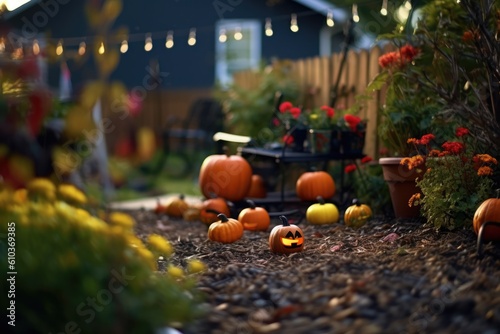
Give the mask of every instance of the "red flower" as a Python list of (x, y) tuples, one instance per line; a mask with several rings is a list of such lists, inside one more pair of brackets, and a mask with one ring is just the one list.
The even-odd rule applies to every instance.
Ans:
[(366, 156), (361, 159), (361, 163), (364, 164), (369, 162), (373, 160), (372, 157), (368, 156)]
[(379, 57), (379, 64), (382, 68), (386, 68), (391, 67), (399, 63), (399, 55), (395, 52), (390, 52), (388, 53), (383, 55)]
[(461, 153), (464, 149), (465, 147), (463, 143), (459, 142), (446, 142), (442, 144), (443, 149), (446, 151), (448, 151), (453, 154), (457, 154)]
[(343, 116), (346, 123), (347, 123), (353, 132), (355, 132), (357, 129), (358, 124), (361, 122), (361, 118), (360, 117), (349, 114), (347, 114)]
[(301, 109), (297, 107), (292, 107), (289, 111), (293, 118), (296, 119), (300, 116), (301, 112)]
[(456, 136), (458, 137), (462, 137), (469, 134), (469, 130), (468, 129), (463, 127), (460, 127), (456, 129)]
[(424, 145), (428, 145), (430, 142), (431, 141), (435, 139), (435, 135), (431, 134), (426, 134), (422, 136), (419, 142), (419, 144)]
[(399, 53), (400, 51), (401, 63), (402, 65), (410, 62), (419, 54), (420, 50), (410, 45), (405, 45), (400, 48)]
[(283, 102), (282, 102), (279, 107), (279, 111), (282, 113), (284, 113), (288, 111), (293, 108), (293, 104), (291, 102), (287, 101)]
[(283, 142), (287, 145), (293, 144), (294, 140), (293, 136), (289, 135), (284, 135), (283, 138)]
[(356, 164), (350, 164), (345, 166), (344, 171), (346, 174), (354, 172), (357, 168)]
[(321, 107), (320, 106), (320, 110), (325, 111), (328, 118), (333, 118), (334, 114), (334, 108), (333, 108), (325, 105)]

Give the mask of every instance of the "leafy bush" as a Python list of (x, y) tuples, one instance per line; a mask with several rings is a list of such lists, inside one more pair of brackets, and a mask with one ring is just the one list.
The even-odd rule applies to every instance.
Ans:
[[(15, 271), (15, 297), (16, 329), (20, 332), (71, 332), (96, 333), (124, 332), (131, 333), (151, 333), (163, 326), (186, 323), (197, 315), (199, 298), (194, 291), (194, 278), (190, 277), (179, 280), (171, 275), (157, 272), (157, 255), (169, 256), (173, 250), (169, 242), (159, 236), (151, 237), (146, 245), (133, 234), (134, 219), (129, 215), (117, 212), (107, 215), (100, 213), (101, 218), (91, 215), (85, 208), (85, 201), (74, 187), (57, 188), (47, 180), (34, 179), (27, 188), (14, 191), (5, 189), (0, 192), (0, 215), (2, 223), (0, 227), (0, 264), (3, 272)], [(15, 264), (9, 269), (8, 256), (9, 245), (4, 241), (8, 232), (13, 232), (15, 237)], [(9, 287), (4, 283), (2, 287), (2, 296), (7, 296)], [(2, 298), (2, 308), (6, 309), (10, 299)]]

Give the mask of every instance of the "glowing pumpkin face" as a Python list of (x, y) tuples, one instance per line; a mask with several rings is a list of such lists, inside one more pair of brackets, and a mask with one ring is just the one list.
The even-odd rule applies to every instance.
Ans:
[(269, 245), (271, 250), (275, 253), (289, 254), (290, 253), (299, 252), (303, 250), (304, 242), (304, 236), (302, 230), (298, 226), (289, 224), (287, 218), (284, 216), (280, 216), (280, 220), (282, 221), (282, 225), (278, 225), (274, 227), (271, 231), (269, 239)]

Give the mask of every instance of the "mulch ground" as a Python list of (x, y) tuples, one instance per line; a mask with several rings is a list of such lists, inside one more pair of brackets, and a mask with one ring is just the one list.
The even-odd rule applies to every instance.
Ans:
[[(242, 239), (232, 244), (217, 243), (207, 240), (207, 226), (200, 222), (176, 220), (143, 210), (133, 212), (138, 221), (137, 233), (141, 238), (152, 232), (163, 235), (171, 241), (176, 251), (171, 261), (175, 264), (184, 265), (187, 258), (195, 257), (204, 261), (209, 268), (199, 279), (199, 290), (203, 293), (206, 316), (180, 330), (184, 333), (288, 333), (479, 333), (500, 334), (500, 244), (484, 243), (482, 257), (477, 254), (477, 236), (471, 231), (437, 232), (419, 220), (398, 220), (385, 217), (376, 217), (357, 231), (340, 223), (326, 226), (311, 225), (303, 219), (299, 224), (305, 235), (305, 247), (302, 252), (289, 255), (272, 254), (268, 246), (269, 232), (245, 232)], [(279, 219), (272, 219), (271, 228), (279, 223)]]

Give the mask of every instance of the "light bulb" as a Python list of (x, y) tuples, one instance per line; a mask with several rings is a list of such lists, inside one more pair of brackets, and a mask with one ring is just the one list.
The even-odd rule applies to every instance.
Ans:
[(388, 12), (387, 7), (388, 9), (388, 5), (387, 1), (389, 0), (383, 0), (382, 6), (380, 11), (381, 15), (386, 16), (387, 16)]
[(235, 32), (233, 38), (234, 36), (234, 39), (238, 41), (243, 39), (243, 35), (240, 28), (237, 28)]
[(152, 38), (150, 34), (148, 34), (146, 38), (144, 47), (145, 51), (149, 52), (150, 51), (154, 48), (153, 47)]
[(36, 55), (40, 54), (40, 48), (39, 43), (37, 39), (36, 38), (33, 42), (33, 54)]
[(273, 32), (271, 20), (270, 18), (266, 18), (265, 29), (265, 35), (269, 37), (273, 35)]
[(60, 40), (57, 45), (56, 48), (56, 55), (61, 56), (63, 54), (64, 50), (62, 40)]
[(193, 46), (196, 44), (196, 29), (194, 28), (193, 27), (190, 31), (188, 41), (188, 45)]
[(358, 13), (358, 8), (357, 4), (353, 4), (352, 7), (352, 18), (354, 22), (359, 22), (360, 19)]
[(101, 42), (99, 47), (98, 49), (98, 53), (101, 55), (105, 53), (105, 47), (103, 42)]
[(120, 52), (122, 53), (126, 53), (128, 50), (128, 42), (125, 38), (121, 43), (120, 48)]
[(167, 34), (165, 46), (167, 48), (172, 48), (174, 46), (173, 33), (172, 31), (169, 31)]
[(333, 15), (332, 12), (328, 12), (326, 22), (327, 26), (332, 27), (333, 27), (335, 23), (333, 19)]
[(292, 32), (297, 32), (299, 29), (297, 21), (297, 15), (292, 13), (291, 18), (290, 28)]
[(85, 54), (86, 50), (86, 43), (82, 41), (79, 45), (78, 52), (79, 55), (82, 56)]
[(225, 29), (221, 29), (219, 33), (219, 42), (224, 43), (227, 41), (227, 36), (226, 31)]

